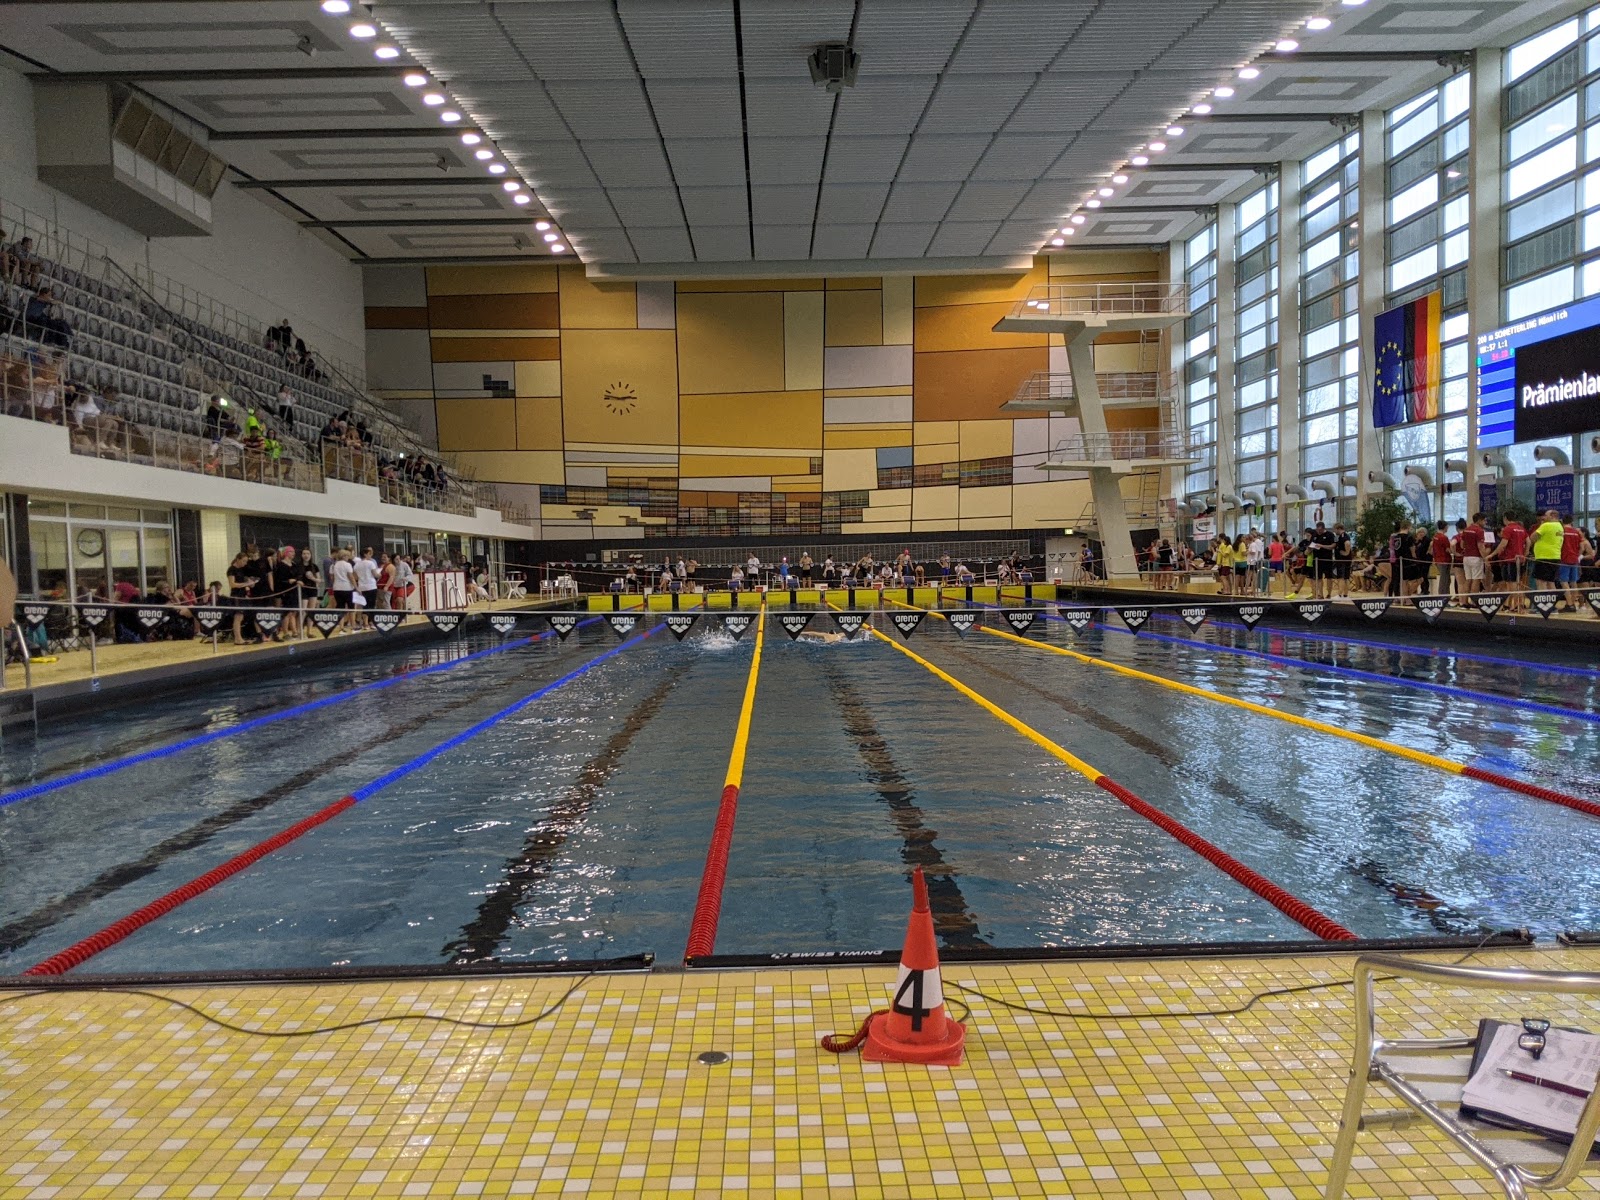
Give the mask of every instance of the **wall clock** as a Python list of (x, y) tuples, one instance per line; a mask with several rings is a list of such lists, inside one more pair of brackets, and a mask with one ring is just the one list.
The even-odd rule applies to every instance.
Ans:
[(617, 415), (624, 415), (633, 411), (637, 403), (637, 394), (631, 384), (619, 381), (606, 386), (603, 392), (603, 400), (609, 411)]

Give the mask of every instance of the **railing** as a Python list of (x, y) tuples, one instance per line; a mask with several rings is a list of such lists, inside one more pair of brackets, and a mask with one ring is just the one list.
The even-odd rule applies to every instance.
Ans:
[(1077, 314), (1157, 314), (1186, 312), (1188, 308), (1188, 285), (1183, 283), (1107, 281), (1064, 284), (1046, 284), (1033, 287), (1025, 300), (1019, 302), (1008, 315), (1016, 317), (1057, 316)]
[[(1197, 457), (1201, 443), (1198, 435), (1171, 429), (1142, 431), (1120, 431), (1102, 434), (1080, 434), (1060, 440), (1051, 451), (1050, 460), (1060, 462), (1127, 461), (1163, 459), (1190, 460)], [(1040, 469), (1050, 470), (1051, 462), (1045, 462)]]
[[(465, 497), (448, 489), (420, 486), (402, 478), (379, 477), (377, 481), (381, 500), (386, 503), (433, 511), (466, 516), (476, 515), (474, 505)], [(327, 446), (327, 450), (344, 449), (340, 447)]]
[[(1096, 373), (1096, 382), (1102, 401), (1140, 400), (1152, 403), (1175, 398), (1177, 391), (1176, 381), (1169, 375), (1159, 372), (1140, 372)], [(1074, 378), (1069, 372), (1038, 372), (1025, 379), (1009, 403), (1021, 407), (1041, 409), (1052, 403), (1058, 403), (1064, 407), (1076, 402), (1076, 390)]]

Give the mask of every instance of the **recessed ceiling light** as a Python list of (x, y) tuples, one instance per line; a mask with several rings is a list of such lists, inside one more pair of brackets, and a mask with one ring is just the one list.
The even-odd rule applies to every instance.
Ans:
[(425, 85), (428, 80), (426, 75), (418, 72), (410, 72), (403, 77), (403, 81), (407, 87), (419, 87)]
[(566, 246), (559, 242), (551, 244), (550, 248), (553, 253), (561, 253), (566, 250)]
[(443, 94), (436, 92), (425, 93), (422, 98), (424, 103), (429, 106), (434, 107), (442, 105), (447, 101)]
[(1167, 143), (1160, 141), (1151, 141), (1148, 146), (1149, 150), (1158, 153), (1164, 151), (1167, 147)]
[(1067, 236), (1071, 236), (1075, 235), (1076, 229), (1068, 227), (1062, 230), (1062, 233)]
[(1238, 73), (1240, 78), (1247, 80), (1252, 80), (1259, 77), (1261, 73), (1258, 68), (1252, 66), (1248, 66), (1241, 69)]
[(1364, 5), (1368, 0), (1342, 0), (1343, 5), (1347, 7), (1358, 7)]
[(1213, 95), (1217, 98), (1222, 99), (1227, 99), (1235, 96), (1235, 90), (1233, 87), (1224, 85), (1214, 89)]
[(349, 0), (322, 0), (321, 9), (325, 12), (332, 15), (344, 15), (350, 11), (350, 5)]
[(1460, 170), (1452, 168), (1447, 170), (1447, 178), (1453, 179), (1460, 178), (1462, 174)]
[(494, 157), (494, 151), (481, 147), (474, 152), (474, 157), (480, 161), (488, 161)]
[(1098, 195), (1105, 197), (1110, 197), (1114, 195), (1114, 189), (1110, 187), (1103, 187), (1098, 190)]
[(1147, 165), (1149, 161), (1148, 156), (1142, 155), (1135, 155), (1129, 160), (1133, 166), (1140, 167)]
[(1098, 199), (1090, 199), (1085, 202), (1087, 208), (1097, 208), (1101, 206), (1102, 202)]
[(1276, 51), (1283, 53), (1291, 53), (1299, 49), (1299, 44), (1297, 40), (1286, 38), (1277, 42), (1275, 46)]
[(368, 39), (376, 36), (377, 32), (376, 27), (368, 23), (358, 23), (349, 27), (348, 31), (351, 36), (360, 39)]
[(400, 53), (399, 49), (393, 46), (387, 45), (381, 45), (375, 48), (374, 53), (377, 58), (386, 60), (397, 58)]
[(530, 196), (525, 193), (519, 192), (511, 198), (518, 205), (526, 205), (530, 203)]
[(454, 110), (445, 110), (440, 113), (440, 118), (442, 122), (449, 124), (458, 123), (461, 119), (461, 114)]
[(1166, 128), (1166, 134), (1170, 137), (1177, 137), (1182, 136), (1184, 132), (1184, 128), (1179, 125), (1172, 125)]
[(466, 132), (461, 135), (461, 140), (463, 144), (470, 146), (477, 145), (482, 139), (480, 135), (474, 132)]
[(522, 185), (519, 181), (513, 180), (507, 180), (502, 183), (503, 190), (510, 192), (515, 192), (520, 191)]
[(546, 232), (543, 239), (547, 243), (554, 243), (559, 241), (559, 234), (552, 232)]
[(505, 165), (497, 162), (489, 164), (488, 169), (489, 173), (496, 175), (500, 175), (505, 173), (507, 169)]
[(1195, 105), (1192, 110), (1196, 115), (1209, 115), (1213, 110), (1211, 105), (1207, 103), (1201, 103)]
[(1072, 225), (1081, 225), (1085, 223), (1086, 218), (1080, 214), (1075, 214), (1070, 218)]
[(551, 229), (550, 222), (543, 220), (535, 222), (535, 229), (541, 232)]
[(1331, 26), (1332, 22), (1331, 18), (1320, 16), (1307, 19), (1306, 28), (1313, 32), (1319, 32), (1327, 29)]
[(1113, 183), (1120, 185), (1127, 183), (1129, 177), (1125, 174), (1120, 173), (1113, 176), (1112, 179)]
[(1054, 246), (1064, 246), (1065, 242), (1065, 238), (1059, 236), (1051, 239), (1050, 244)]

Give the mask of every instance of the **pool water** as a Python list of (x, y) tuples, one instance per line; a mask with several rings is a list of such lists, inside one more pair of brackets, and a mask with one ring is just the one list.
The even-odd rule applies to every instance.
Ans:
[[(93, 973), (604, 959), (648, 951), (672, 961), (683, 954), (753, 648), (706, 618), (680, 643), (650, 618), (625, 646), (600, 622), (561, 642), (474, 633), (349, 661), (236, 679), (54, 724), (0, 752), (0, 972), (20, 972), (585, 666), (592, 667), (89, 960)], [(941, 943), (964, 949), (1297, 940), (1311, 936), (1298, 924), (888, 645), (866, 638), (831, 644), (791, 640), (769, 623), (716, 948), (723, 955), (895, 949), (903, 934), (911, 866), (926, 870)], [(964, 638), (930, 617), (906, 645), (1219, 847), (1363, 937), (1465, 935), (1524, 926), (1541, 935), (1600, 926), (1600, 901), (1583, 863), (1600, 861), (1600, 819), (983, 633)], [(1153, 622), (1145, 634), (1039, 620), (1030, 637), (1599, 800), (1600, 723), (1582, 716), (1507, 707), (1492, 698), (1531, 698), (1593, 716), (1600, 676), (1583, 657), (1548, 649), (1521, 666), (1489, 644), (1458, 652), (1422, 636), (1413, 647), (1370, 645), (1326, 629), (1302, 633)], [(291, 715), (100, 775), (95, 766), (283, 712)], [(32, 783), (78, 780), (7, 804)], [(1402, 679), (1463, 691), (1419, 690)]]

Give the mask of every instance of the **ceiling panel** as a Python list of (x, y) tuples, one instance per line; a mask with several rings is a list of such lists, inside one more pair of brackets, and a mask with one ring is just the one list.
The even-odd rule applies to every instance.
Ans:
[[(1074, 244), (1159, 241), (1256, 180), (1248, 165), (1296, 159), (1338, 137), (1344, 114), (1388, 107), (1444, 77), (1436, 55), (1526, 33), (1574, 8), (1561, 0), (1378, 0), (1339, 6), (1327, 0), (804, 0), (426, 0), (379, 0), (372, 12), (403, 51), (389, 75), (374, 75), (370, 49), (308, 0), (264, 0), (203, 6), (171, 0), (28, 4), (0, 1), (0, 43), (53, 71), (116, 72), (220, 135), (214, 145), (242, 174), (279, 185), (263, 195), (297, 221), (538, 218), (545, 209), (590, 266), (746, 261), (841, 260), (927, 256), (1008, 265), (1033, 250), (1133, 153), (1226, 78), (1238, 92), (1216, 106), (1226, 122), (1191, 116), (1157, 162), (1186, 169), (1139, 173), (1080, 228)], [(361, 254), (386, 258), (539, 255), (544, 243), (525, 226), (471, 229), (443, 223), (435, 228), (340, 226)], [(817, 44), (852, 38), (861, 62), (857, 85), (832, 95), (811, 84), (805, 59)], [(473, 126), (534, 191), (538, 202), (517, 208), (457, 134)], [(1235, 69), (1323, 9), (1334, 19), (1328, 32), (1301, 35), (1303, 54), (1259, 57), (1260, 78), (1239, 82)], [(415, 65), (429, 72), (466, 118), (452, 130), (398, 76)], [(1338, 54), (1409, 53), (1380, 63)]]

